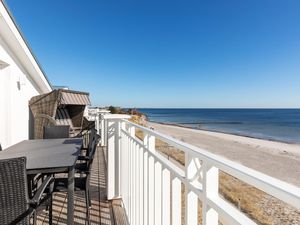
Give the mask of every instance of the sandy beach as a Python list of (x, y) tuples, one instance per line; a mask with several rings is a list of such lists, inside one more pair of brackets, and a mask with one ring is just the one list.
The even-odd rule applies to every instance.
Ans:
[(171, 136), (180, 140), (204, 149), (216, 154), (221, 155), (227, 158), (264, 173), (297, 186), (300, 187), (300, 145), (296, 144), (291, 144), (266, 140), (252, 138), (216, 132), (207, 131), (169, 125), (150, 122), (148, 122), (148, 126), (161, 133)]

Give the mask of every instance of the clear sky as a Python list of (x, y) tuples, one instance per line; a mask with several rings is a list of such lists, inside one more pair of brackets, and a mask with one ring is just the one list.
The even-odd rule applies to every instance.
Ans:
[(120, 1), (108, 0), (6, 0), (25, 36), (53, 85), (65, 85), (73, 89), (90, 92), (93, 104), (101, 106), (114, 105), (125, 107), (300, 107), (300, 1), (281, 0), (231, 0), (207, 1), (125, 0)]

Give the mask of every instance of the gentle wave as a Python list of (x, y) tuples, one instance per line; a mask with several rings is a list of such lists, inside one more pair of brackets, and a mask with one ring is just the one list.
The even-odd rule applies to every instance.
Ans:
[(188, 124), (193, 125), (212, 124), (245, 124), (242, 122), (220, 122), (217, 121), (213, 122), (182, 122), (182, 123), (180, 122), (176, 124), (185, 124), (190, 125)]
[(181, 126), (184, 126), (192, 128), (228, 133), (257, 138), (294, 143), (300, 143), (300, 109), (138, 109), (143, 113), (145, 113), (150, 121)]

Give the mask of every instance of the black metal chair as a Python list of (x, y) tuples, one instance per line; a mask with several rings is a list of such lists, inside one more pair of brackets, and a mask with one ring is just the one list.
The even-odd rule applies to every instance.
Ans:
[[(21, 158), (4, 159), (0, 161), (0, 218), (1, 224), (15, 225), (16, 224), (29, 225), (32, 218), (34, 224), (36, 224), (36, 211), (39, 206), (49, 200), (50, 205), (52, 204), (52, 195), (54, 182), (54, 178), (50, 176), (46, 177), (42, 184), (37, 188), (33, 197), (29, 198), (26, 170), (26, 157), (19, 157)], [(52, 206), (50, 206), (49, 216), (49, 224), (52, 224)], [(47, 189), (47, 192), (44, 191)]]
[(100, 137), (97, 133), (95, 129), (91, 129), (85, 136), (85, 137), (88, 141), (86, 145), (86, 147), (82, 147), (81, 151), (82, 151), (80, 156), (78, 157), (78, 161), (75, 166), (75, 170), (78, 174), (79, 173), (82, 171), (87, 171), (87, 167), (89, 159), (94, 156), (95, 151), (93, 152), (94, 147), (96, 147), (93, 145), (97, 145), (99, 141)]
[(65, 138), (69, 138), (70, 136), (70, 126), (68, 125), (46, 125), (48, 126), (44, 126), (43, 137), (45, 139), (50, 139)]
[(91, 145), (97, 134), (97, 130), (94, 128), (92, 128), (85, 133), (80, 136), (81, 137), (82, 137), (84, 141), (84, 145), (81, 150), (82, 150), (82, 154), (80, 155), (88, 155), (91, 148)]
[[(87, 156), (80, 156), (79, 160), (84, 160), (87, 162), (80, 164), (76, 164), (75, 168), (77, 175), (79, 172), (80, 176), (81, 177), (75, 177), (75, 191), (84, 191), (85, 193), (86, 209), (86, 219), (89, 225), (90, 223), (90, 208), (91, 204), (90, 191), (90, 176), (95, 153), (97, 147), (98, 139), (97, 137), (93, 139), (91, 146), (91, 151), (89, 151), (89, 155)], [(54, 192), (66, 192), (68, 187), (68, 178), (55, 178)]]

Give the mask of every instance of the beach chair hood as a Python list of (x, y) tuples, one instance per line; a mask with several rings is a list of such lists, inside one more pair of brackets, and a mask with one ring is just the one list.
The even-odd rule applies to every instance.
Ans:
[(34, 138), (39, 139), (43, 138), (43, 127), (47, 125), (70, 125), (70, 136), (74, 136), (81, 131), (82, 127), (83, 119), (83, 115), (86, 105), (90, 105), (89, 93), (62, 89), (58, 89), (48, 93), (32, 97), (29, 102), (29, 106), (33, 115), (34, 119)]

